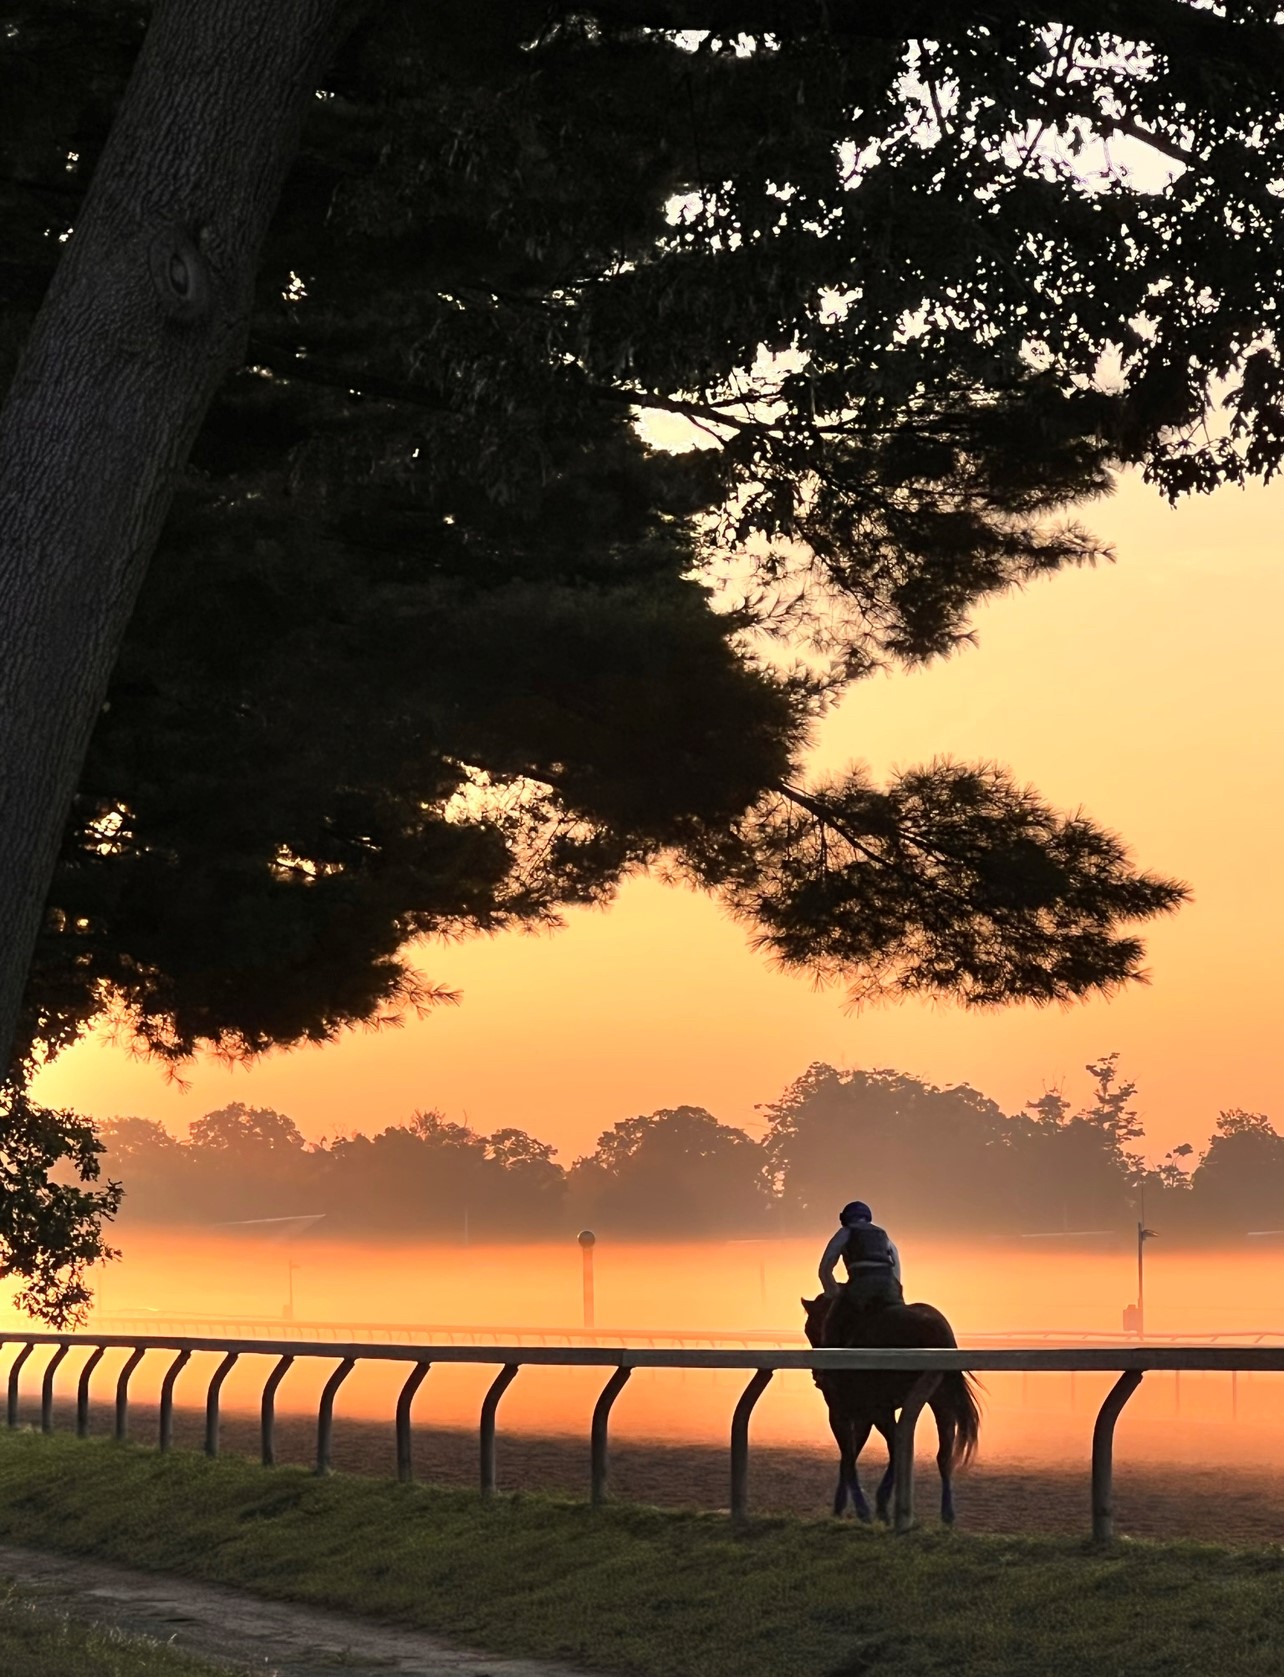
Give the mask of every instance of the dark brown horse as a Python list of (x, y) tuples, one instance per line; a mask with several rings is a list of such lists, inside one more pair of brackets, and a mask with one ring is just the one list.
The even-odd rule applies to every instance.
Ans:
[[(815, 1380), (826, 1400), (831, 1428), (840, 1451), (840, 1470), (833, 1511), (841, 1516), (850, 1497), (857, 1517), (867, 1522), (871, 1515), (859, 1483), (857, 1461), (871, 1430), (877, 1429), (888, 1445), (889, 1463), (875, 1496), (878, 1519), (887, 1521), (894, 1480), (893, 1444), (897, 1413), (918, 1376), (913, 1371), (859, 1372), (837, 1371), (819, 1373)], [(929, 1401), (938, 1429), (937, 1463), (942, 1483), (941, 1519), (953, 1524), (952, 1476), (955, 1468), (971, 1459), (978, 1441), (980, 1413), (976, 1397), (977, 1383), (966, 1373), (955, 1371), (945, 1373)], [(842, 1315), (838, 1342), (845, 1346), (956, 1347), (956, 1338), (945, 1316), (929, 1304), (916, 1303)], [(825, 1323), (832, 1300), (824, 1296), (802, 1300), (808, 1342), (817, 1349), (825, 1342)]]

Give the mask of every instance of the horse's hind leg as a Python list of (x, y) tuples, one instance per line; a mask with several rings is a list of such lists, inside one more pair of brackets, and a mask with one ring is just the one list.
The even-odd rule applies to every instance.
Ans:
[(942, 1485), (941, 1500), (941, 1521), (947, 1525), (954, 1525), (955, 1513), (952, 1494), (952, 1469), (956, 1446), (956, 1424), (952, 1415), (944, 1408), (933, 1405), (938, 1434), (937, 1463)]

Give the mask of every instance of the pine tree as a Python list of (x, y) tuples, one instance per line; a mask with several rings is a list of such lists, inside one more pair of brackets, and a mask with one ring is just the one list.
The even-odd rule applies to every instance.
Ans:
[[(1108, 552), (1066, 512), (1134, 463), (1171, 496), (1278, 469), (1284, 53), (1273, 7), (1137, 0), (1085, 5), (644, 0), (425, 7), (415, 3), (32, 0), (7, 7), (0, 50), (6, 252), (0, 266), (0, 611), (2, 1037), (27, 994), (14, 1059), (56, 1049), (108, 1006), (154, 1051), (180, 1057), (206, 1042), (234, 1055), (310, 1039), (446, 995), (416, 982), (401, 952), (416, 936), (547, 920), (660, 859), (721, 896), (779, 958), (872, 991), (928, 991), (972, 1003), (1064, 999), (1136, 980), (1144, 951), (1129, 928), (1182, 898), (1085, 817), (1062, 817), (997, 769), (937, 762), (879, 789), (858, 773), (809, 787), (797, 767), (810, 722), (854, 679), (952, 651), (984, 598)], [(633, 415), (683, 420), (700, 447), (679, 455), (641, 441)]]
[[(301, 140), (259, 257), (246, 344), (205, 404), (186, 474), (160, 470), (155, 507), (175, 493), (81, 771), (32, 974), (22, 1042), (57, 1046), (109, 1001), (152, 1049), (181, 1056), (203, 1041), (246, 1053), (426, 1001), (399, 953), (415, 935), (551, 918), (663, 855), (728, 901), (781, 958), (877, 990), (925, 989), (975, 1002), (1064, 998), (1135, 979), (1143, 949), (1125, 927), (1179, 901), (1179, 887), (1135, 871), (1118, 842), (986, 769), (939, 763), (879, 790), (858, 776), (808, 788), (795, 767), (809, 722), (846, 684), (885, 664), (936, 657), (960, 643), (978, 600), (1107, 551), (1060, 510), (1108, 487), (1112, 466), (1135, 461), (1171, 494), (1275, 470), (1280, 452), (1272, 307), (1279, 275), (1281, 48), (1269, 8), (1118, 3), (1055, 19), (1038, 6), (779, 7), (602, 0), (597, 6), (368, 7), (336, 53), (319, 44), (338, 10), (301, 5), (318, 59)], [(3, 194), (11, 228), (0, 342), (12, 365), (56, 267), (46, 319), (113, 292), (112, 270), (90, 252), (86, 182), (124, 202), (112, 124), (151, 9), (125, 0), (13, 7), (2, 71), (10, 143)], [(630, 422), (636, 410), (685, 418), (703, 446), (683, 456), (644, 446)], [(272, 131), (271, 156), (289, 155), (288, 120), (235, 74), (239, 120)], [(25, 719), (61, 714), (66, 692), (53, 679), (24, 686)], [(49, 383), (29, 344), (9, 419)], [(189, 241), (147, 283), (202, 282)], [(183, 0), (162, 13), (179, 64), (196, 10)], [(1139, 186), (1111, 149), (1124, 143), (1162, 172)], [(89, 435), (112, 429), (83, 394), (65, 402)], [(147, 556), (109, 517), (99, 545)], [(87, 715), (118, 632), (103, 630)], [(156, 365), (177, 381), (174, 319)], [(31, 508), (30, 472), (8, 481), (16, 508)], [(5, 532), (30, 560), (30, 520)]]

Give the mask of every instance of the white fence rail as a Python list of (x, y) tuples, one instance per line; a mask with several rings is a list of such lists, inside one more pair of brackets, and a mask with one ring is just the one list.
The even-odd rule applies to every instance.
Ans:
[(109, 1349), (129, 1352), (116, 1380), (114, 1437), (122, 1442), (128, 1438), (129, 1390), (132, 1377), (149, 1353), (172, 1353), (161, 1383), (158, 1436), (161, 1451), (172, 1445), (175, 1380), (194, 1354), (220, 1357), (206, 1391), (205, 1451), (218, 1455), (220, 1395), (225, 1379), (242, 1356), (275, 1357), (260, 1399), (261, 1456), (265, 1466), (275, 1463), (275, 1398), (281, 1382), (296, 1360), (324, 1359), (335, 1364), (321, 1394), (317, 1419), (316, 1472), (330, 1470), (335, 1397), (360, 1360), (410, 1364), (395, 1407), (398, 1478), (408, 1482), (413, 1476), (411, 1404), (433, 1364), (500, 1365), (482, 1403), (479, 1430), (481, 1492), (490, 1495), (496, 1487), (496, 1424), (499, 1401), (523, 1366), (596, 1367), (611, 1371), (594, 1407), (590, 1427), (590, 1500), (600, 1504), (607, 1496), (609, 1419), (612, 1406), (635, 1369), (744, 1369), (751, 1373), (730, 1421), (730, 1513), (735, 1520), (748, 1514), (749, 1423), (754, 1406), (776, 1371), (910, 1371), (919, 1375), (901, 1411), (894, 1442), (894, 1511), (897, 1530), (913, 1523), (914, 1434), (919, 1416), (944, 1372), (1112, 1372), (1119, 1375), (1095, 1418), (1092, 1457), (1092, 1533), (1103, 1542), (1112, 1536), (1113, 1435), (1118, 1416), (1148, 1371), (1284, 1372), (1284, 1347), (1175, 1345), (928, 1349), (902, 1348), (806, 1350), (738, 1348), (664, 1350), (651, 1347), (604, 1345), (574, 1347), (347, 1342), (97, 1333), (78, 1335), (0, 1331), (0, 1348), (17, 1348), (8, 1370), (7, 1423), (11, 1429), (20, 1423), (23, 1371), (39, 1347), (51, 1348), (41, 1370), (41, 1429), (52, 1432), (56, 1378), (66, 1359), (83, 1350), (77, 1382), (76, 1434), (88, 1435), (92, 1376)]
[[(157, 1336), (194, 1332), (237, 1339), (308, 1339), (327, 1342), (534, 1345), (555, 1344), (738, 1347), (793, 1347), (799, 1342), (798, 1327), (754, 1329), (554, 1326), (537, 1327), (506, 1325), (442, 1323), (384, 1323), (287, 1320), (279, 1316), (245, 1316), (213, 1314), (171, 1316), (160, 1312), (132, 1311), (98, 1315), (90, 1325), (91, 1338), (101, 1334)], [(1148, 1333), (1140, 1340), (1135, 1332), (1032, 1329), (967, 1333), (968, 1343), (976, 1346), (1005, 1345), (1020, 1348), (1051, 1344), (1067, 1348), (1085, 1345), (1242, 1344), (1284, 1343), (1284, 1327), (1229, 1329), (1214, 1332)]]

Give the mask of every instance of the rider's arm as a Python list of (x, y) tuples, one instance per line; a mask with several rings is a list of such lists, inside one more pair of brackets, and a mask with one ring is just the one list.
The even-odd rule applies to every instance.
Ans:
[(889, 1240), (889, 1246), (892, 1258), (892, 1264), (893, 1272), (898, 1283), (902, 1282), (901, 1265), (898, 1250), (894, 1243)]
[(836, 1295), (840, 1290), (840, 1284), (835, 1281), (834, 1271), (847, 1242), (849, 1231), (847, 1227), (843, 1225), (829, 1241), (821, 1257), (818, 1272), (822, 1288), (826, 1295)]

